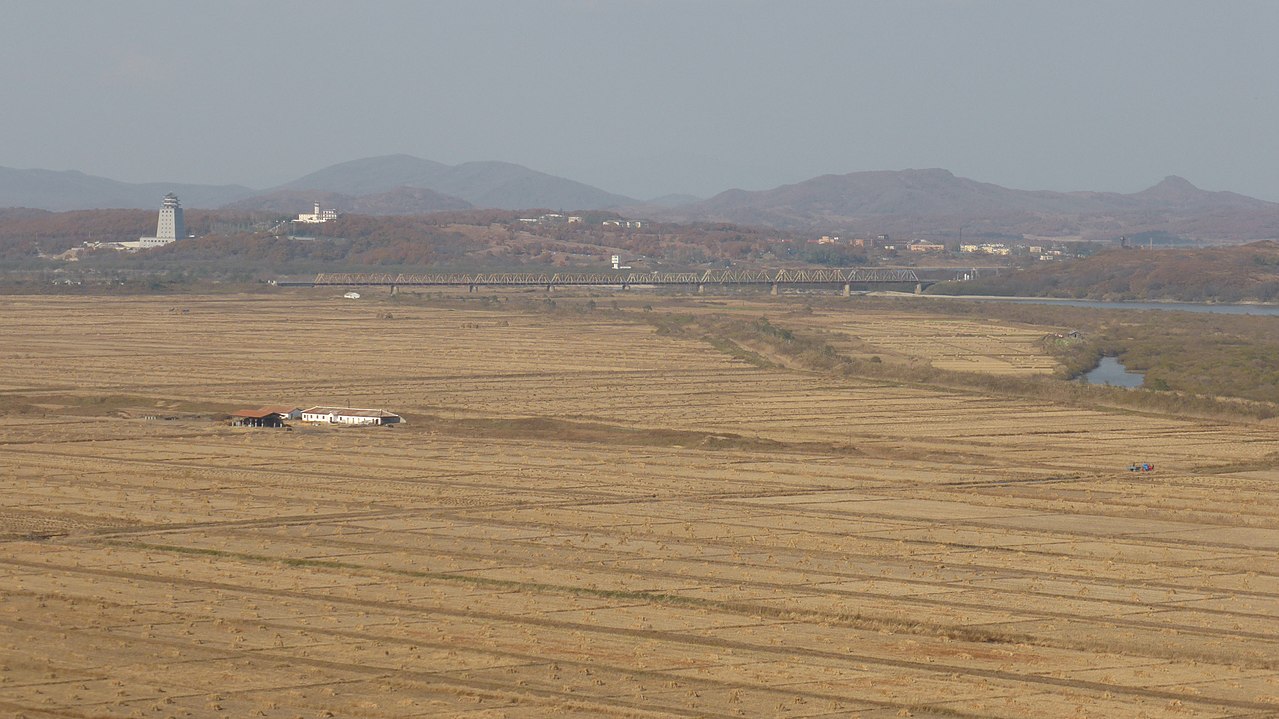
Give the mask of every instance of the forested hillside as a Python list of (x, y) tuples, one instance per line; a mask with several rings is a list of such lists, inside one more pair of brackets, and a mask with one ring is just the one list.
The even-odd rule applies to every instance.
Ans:
[(1250, 301), (1279, 301), (1279, 242), (1263, 241), (1235, 247), (1160, 250), (1114, 249), (1071, 263), (1051, 263), (1015, 272), (963, 282), (945, 283), (929, 289), (932, 293), (1014, 296), (1037, 296), (1124, 300), (1164, 300), (1229, 302)]
[(132, 240), (155, 231), (155, 212), (135, 210), (89, 211), (54, 213), (37, 210), (0, 210), (0, 268), (78, 268), (201, 269), (205, 274), (252, 272), (262, 276), (287, 273), (385, 268), (455, 270), (482, 270), (566, 268), (599, 269), (610, 266), (610, 256), (617, 255), (637, 270), (756, 263), (800, 263), (846, 266), (867, 262), (865, 253), (847, 246), (818, 245), (763, 229), (724, 224), (685, 224), (643, 223), (642, 227), (609, 226), (602, 223), (617, 217), (608, 213), (588, 213), (583, 222), (545, 221), (523, 222), (529, 211), (471, 210), (400, 216), (346, 215), (327, 223), (297, 228), (314, 238), (290, 239), (288, 224), (268, 213), (187, 211), (187, 229), (198, 237), (135, 253), (125, 253), (106, 248), (86, 248), (84, 243)]

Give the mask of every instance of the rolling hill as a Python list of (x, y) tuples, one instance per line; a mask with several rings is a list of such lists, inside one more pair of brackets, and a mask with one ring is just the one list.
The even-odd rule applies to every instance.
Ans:
[(256, 191), (240, 185), (207, 185), (172, 183), (128, 183), (74, 171), (55, 171), (36, 169), (17, 169), (0, 167), (0, 207), (23, 207), (55, 211), (106, 208), (135, 209), (159, 209), (162, 196), (172, 191), (180, 197), (185, 207), (214, 208), (252, 195)]
[(327, 191), (303, 190), (277, 190), (258, 194), (226, 205), (223, 209), (253, 212), (267, 212), (291, 215), (311, 211), (315, 202), (319, 202), (324, 207), (340, 208), (342, 212), (372, 215), (409, 215), (446, 211), (472, 209), (472, 205), (465, 200), (426, 189), (402, 186), (374, 194), (356, 195)]
[(320, 190), (358, 196), (384, 193), (399, 187), (420, 188), (463, 199), (475, 207), (502, 209), (546, 208), (579, 210), (600, 209), (636, 204), (636, 200), (607, 192), (585, 184), (539, 172), (516, 164), (501, 162), (470, 162), (452, 166), (403, 154), (361, 159), (333, 165), (280, 186), (277, 190)]

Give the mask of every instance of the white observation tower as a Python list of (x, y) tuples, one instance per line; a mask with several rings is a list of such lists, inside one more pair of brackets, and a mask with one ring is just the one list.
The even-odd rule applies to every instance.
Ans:
[(183, 212), (178, 199), (173, 193), (169, 193), (164, 196), (158, 220), (156, 239), (170, 242), (186, 236)]
[(156, 236), (152, 237), (141, 237), (138, 241), (138, 248), (156, 247), (169, 244), (180, 238), (185, 238), (186, 233), (182, 208), (176, 195), (169, 193), (164, 196), (158, 218)]

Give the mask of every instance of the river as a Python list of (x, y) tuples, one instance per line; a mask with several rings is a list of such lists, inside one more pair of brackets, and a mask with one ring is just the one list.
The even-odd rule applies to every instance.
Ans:
[(1265, 304), (1229, 304), (1166, 302), (1115, 302), (1087, 300), (1025, 297), (970, 296), (953, 295), (918, 295), (919, 297), (948, 299), (981, 302), (1002, 302), (1024, 304), (1039, 304), (1104, 309), (1176, 311), (1225, 314), (1275, 316), (1279, 316), (1279, 305)]

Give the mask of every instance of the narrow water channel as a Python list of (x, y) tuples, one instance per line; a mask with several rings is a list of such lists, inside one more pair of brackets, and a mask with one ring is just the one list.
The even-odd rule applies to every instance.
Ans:
[(1081, 381), (1090, 384), (1106, 385), (1131, 388), (1141, 387), (1144, 382), (1144, 373), (1129, 372), (1121, 362), (1115, 357), (1103, 357), (1097, 367), (1081, 377)]

